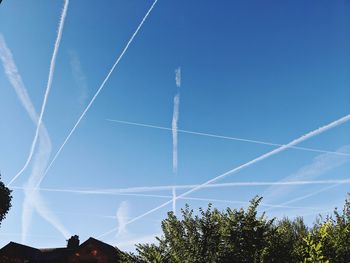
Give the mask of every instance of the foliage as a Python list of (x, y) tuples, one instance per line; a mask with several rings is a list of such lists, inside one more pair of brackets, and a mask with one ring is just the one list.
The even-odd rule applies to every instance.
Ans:
[(303, 240), (302, 238), (308, 236), (308, 229), (304, 223), (302, 218), (298, 217), (292, 221), (287, 218), (282, 219), (272, 226), (273, 230), (273, 234), (268, 238), (268, 243), (264, 250), (263, 257), (261, 262), (301, 262), (303, 258)]
[(278, 221), (274, 219), (268, 220), (264, 213), (258, 215), (257, 208), (262, 199), (258, 197), (252, 199), (247, 209), (232, 209), (228, 208), (224, 211), (213, 209), (210, 203), (206, 210), (200, 209), (198, 215), (187, 205), (181, 212), (181, 218), (176, 217), (171, 211), (162, 223), (163, 236), (157, 238), (157, 244), (137, 244), (137, 255), (129, 254), (125, 262), (177, 263), (182, 262), (194, 263), (215, 262), (243, 262), (260, 263), (267, 262), (296, 262), (303, 263), (312, 262), (316, 263), (343, 262), (350, 262), (350, 201), (346, 199), (342, 213), (335, 209), (333, 216), (328, 216), (323, 220), (320, 216), (312, 227), (308, 228), (304, 223), (303, 219), (299, 217), (293, 220), (286, 218)]
[[(318, 221), (314, 226), (305, 240), (305, 250), (304, 257), (308, 260), (303, 262), (336, 262), (334, 263), (350, 262), (350, 203), (348, 199), (345, 202), (343, 209), (341, 214), (336, 208), (334, 211), (333, 216), (328, 216), (324, 221), (320, 217)], [(312, 260), (320, 260), (318, 261), (310, 261)]]
[[(11, 207), (11, 201), (12, 197), (11, 194), (11, 190), (10, 190), (6, 187), (2, 181), (0, 181), (0, 224), (1, 226), (1, 222), (6, 218), (6, 215)], [(0, 177), (1, 179), (1, 174)]]
[(145, 245), (137, 245), (138, 257), (139, 262), (184, 262), (184, 258), (188, 263), (201, 262), (259, 262), (263, 255), (264, 249), (268, 243), (268, 239), (273, 233), (273, 220), (267, 220), (264, 214), (257, 216), (257, 208), (262, 199), (257, 197), (252, 200), (246, 212), (244, 209), (234, 210), (228, 208), (222, 212), (216, 209), (212, 209), (210, 204), (206, 210), (200, 209), (199, 215), (194, 215), (193, 211), (187, 206), (181, 211), (182, 219), (178, 219), (172, 212), (168, 212), (168, 218), (162, 222), (163, 237), (158, 238), (159, 244)]

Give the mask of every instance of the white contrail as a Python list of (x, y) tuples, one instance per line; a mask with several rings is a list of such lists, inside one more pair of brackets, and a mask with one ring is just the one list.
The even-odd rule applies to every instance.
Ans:
[(42, 106), (37, 125), (35, 134), (30, 150), (28, 157), (24, 165), (20, 171), (16, 174), (8, 184), (9, 187), (24, 171), (28, 166), (32, 158), (35, 149), (39, 134), (39, 132), (46, 106), (48, 97), (51, 89), (54, 71), (55, 69), (56, 59), (62, 36), (63, 29), (65, 20), (67, 13), (68, 8), (69, 0), (64, 0), (64, 5), (61, 16), (58, 28), (58, 32), (57, 37), (55, 43), (53, 54), (51, 59), (48, 80), (47, 85)]
[[(176, 180), (178, 172), (178, 125), (179, 113), (180, 95), (179, 91), (178, 91), (174, 98), (173, 114), (172, 123), (172, 128), (173, 150), (173, 168), (174, 182), (176, 182)], [(181, 87), (181, 69), (179, 66), (179, 68), (175, 70), (175, 77), (176, 85), (178, 89)], [(176, 189), (174, 186), (172, 189), (173, 201), (173, 205), (172, 203), (174, 215), (175, 213), (176, 215)]]
[[(36, 208), (37, 212), (42, 216), (66, 237), (70, 236), (63, 226), (49, 210), (43, 201), (39, 192), (34, 189), (36, 184), (47, 165), (51, 150), (51, 142), (44, 123), (41, 124), (39, 131), (39, 146), (34, 158), (32, 172), (26, 185), (24, 193), (25, 195), (23, 204), (22, 221), (22, 241), (25, 241), (27, 236), (33, 212), (33, 208)], [(0, 58), (4, 67), (6, 75), (15, 91), (22, 105), (35, 125), (38, 121), (38, 115), (33, 105), (23, 81), (14, 62), (13, 56), (6, 44), (5, 40), (0, 33)]]
[[(194, 135), (210, 137), (214, 138), (231, 140), (258, 144), (279, 147), (284, 145), (280, 144), (262, 141), (254, 140), (247, 139), (234, 137), (219, 135), (207, 133), (193, 131), (178, 129), (177, 132), (180, 133), (190, 134)], [(162, 126), (139, 123), (120, 120), (110, 119), (106, 119), (107, 121), (116, 123), (136, 126), (150, 128), (158, 129), (163, 130), (172, 131), (172, 128)], [(292, 146), (291, 149), (301, 150), (306, 151), (322, 153), (328, 153), (338, 155), (346, 156), (350, 156), (350, 154), (349, 153), (330, 151), (305, 147)]]
[(0, 58), (6, 75), (9, 81), (10, 82), (23, 106), (29, 115), (32, 121), (35, 123), (37, 122), (38, 118), (37, 114), (31, 101), (22, 79), (14, 62), (13, 56), (11, 51), (7, 46), (4, 38), (2, 34), (0, 34)]
[[(92, 195), (96, 194), (113, 195), (123, 196), (142, 197), (159, 198), (164, 199), (168, 199), (173, 197), (169, 195), (150, 194), (130, 193), (122, 193), (114, 192), (116, 193), (106, 192), (101, 192), (74, 190), (60, 190), (52, 189), (40, 188), (36, 190), (42, 191), (46, 191), (61, 192), (77, 194), (92, 194)], [(186, 200), (200, 201), (211, 202), (215, 202), (235, 204), (240, 204), (245, 205), (250, 203), (246, 201), (227, 200), (219, 199), (206, 198), (192, 197), (183, 197), (179, 199)], [(305, 207), (281, 205), (271, 204), (263, 202), (259, 205), (267, 207), (281, 208), (298, 209), (303, 208), (314, 209), (318, 209), (313, 207)], [(117, 216), (101, 216), (107, 218), (117, 218)], [(20, 189), (22, 190), (26, 188), (22, 187), (15, 187), (15, 189)], [(346, 183), (350, 184), (350, 180), (343, 180), (347, 182)], [(72, 213), (79, 215), (85, 215), (78, 213)], [(67, 214), (69, 213), (64, 213)]]
[[(66, 189), (48, 188), (38, 188), (39, 191), (50, 192), (78, 194), (93, 195), (114, 195), (127, 194), (140, 193), (162, 191), (168, 191), (174, 188), (174, 187), (178, 190), (191, 189), (199, 186), (199, 184), (192, 184), (188, 185), (176, 185), (154, 186), (134, 187), (128, 188), (106, 189), (74, 189), (70, 188)], [(346, 179), (334, 179), (330, 180), (292, 181), (279, 181), (273, 182), (269, 181), (251, 182), (239, 182), (223, 183), (211, 184), (203, 186), (203, 188), (217, 188), (240, 187), (247, 187), (270, 186), (290, 186), (313, 185), (320, 185), (343, 184), (350, 184), (350, 180)], [(13, 186), (12, 189), (15, 190), (24, 190), (28, 188), (23, 187), (19, 187)], [(27, 190), (33, 190), (32, 188)]]
[[(298, 197), (282, 203), (282, 204), (279, 205), (286, 205), (297, 202), (298, 201), (304, 200), (311, 197), (336, 187), (342, 184), (348, 184), (350, 183), (350, 179), (346, 180), (344, 180), (340, 182), (334, 182), (334, 184), (324, 187), (318, 190), (312, 192), (308, 194), (301, 196)], [(273, 208), (271, 208), (267, 210), (271, 210)]]
[[(286, 181), (309, 180), (313, 180), (320, 176), (333, 170), (345, 164), (350, 161), (350, 157), (330, 154), (320, 154), (314, 158), (313, 158), (312, 162), (299, 168), (298, 171), (288, 176), (281, 180), (281, 182)], [(289, 185), (276, 185), (268, 188), (263, 195), (265, 201), (272, 200), (277, 200), (286, 195), (290, 193), (293, 188)], [(345, 145), (336, 150), (342, 152), (350, 152), (350, 145)]]
[(62, 144), (59, 149), (54, 156), (52, 160), (48, 166), (41, 180), (43, 179), (51, 168), (53, 164), (76, 129), (98, 96), (99, 94), (102, 90), (116, 67), (128, 49), (130, 45), (131, 44), (149, 15), (158, 1), (159, 0), (155, 0), (145, 15), (135, 31), (118, 57), (116, 61), (103, 81), (95, 94), (80, 116), (75, 124)]
[[(236, 173), (254, 164), (266, 159), (270, 157), (286, 150), (292, 146), (294, 146), (304, 141), (320, 134), (328, 130), (336, 127), (350, 120), (350, 114), (328, 124), (306, 134), (292, 141), (287, 144), (283, 145), (252, 160), (243, 164), (224, 173), (219, 175), (214, 178), (209, 180), (198, 186), (193, 188), (190, 190), (176, 197), (178, 199), (186, 196), (192, 193), (201, 189), (205, 186), (211, 184), (228, 176), (229, 175)], [(166, 206), (172, 202), (172, 199), (138, 216), (128, 221), (127, 224), (132, 223), (150, 214)]]
[(182, 82), (181, 73), (181, 69), (179, 66), (175, 71), (175, 79), (176, 85), (179, 89), (181, 86), (181, 80)]

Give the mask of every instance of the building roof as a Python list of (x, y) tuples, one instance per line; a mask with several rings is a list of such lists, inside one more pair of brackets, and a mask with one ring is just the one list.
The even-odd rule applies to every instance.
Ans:
[(116, 250), (116, 248), (108, 244), (94, 238), (91, 237), (88, 239), (79, 246), (79, 247), (83, 247), (90, 244), (95, 244), (104, 248), (109, 249)]
[(76, 254), (76, 252), (86, 251), (92, 248), (98, 248), (103, 251), (109, 255), (113, 258), (118, 258), (124, 253), (117, 248), (91, 237), (78, 246), (74, 248), (60, 247), (62, 248), (43, 248), (39, 249), (20, 244), (13, 242), (11, 242), (5, 246), (0, 250), (0, 256), (3, 257), (18, 259), (23, 259), (38, 262), (65, 262), (71, 256)]
[(14, 256), (21, 255), (26, 256), (31, 255), (35, 255), (41, 252), (40, 251), (40, 250), (35, 248), (24, 245), (14, 242), (10, 242), (2, 248), (0, 250), (0, 256), (5, 255), (9, 255)]

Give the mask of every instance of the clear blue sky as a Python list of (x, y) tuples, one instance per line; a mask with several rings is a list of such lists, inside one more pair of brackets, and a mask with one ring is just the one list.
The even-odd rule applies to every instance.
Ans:
[[(333, 1), (319, 0), (248, 1), (232, 0), (215, 1), (159, 0), (102, 91), (40, 185), (41, 188), (60, 189), (103, 189), (171, 185), (174, 181), (172, 162), (173, 145), (171, 131), (105, 121), (111, 119), (162, 126), (171, 128), (173, 113), (173, 99), (178, 90), (175, 83), (175, 70), (180, 66), (182, 73), (178, 125), (180, 129), (282, 144), (338, 119), (350, 113), (350, 2), (346, 0)], [(58, 53), (52, 87), (43, 120), (52, 143), (51, 160), (72, 127), (100, 85), (118, 56), (152, 4), (150, 0), (119, 0), (93, 1), (71, 0)], [(39, 1), (4, 0), (0, 7), (0, 31), (36, 110), (40, 111), (45, 91), (51, 58), (63, 4), (63, 0)], [(47, 217), (54, 215), (71, 234), (79, 234), (82, 240), (92, 236), (96, 237), (119, 225), (124, 220), (116, 218), (127, 217), (127, 221), (161, 204), (171, 198), (110, 195), (90, 195), (59, 192), (39, 191), (49, 210), (44, 211)], [(271, 146), (188, 134), (178, 133), (178, 174), (175, 180), (177, 184), (200, 184), (275, 148)], [(339, 155), (290, 149), (224, 179), (219, 183), (264, 181), (277, 182), (286, 178), (290, 180), (336, 180), (349, 178), (350, 157)], [(23, 166), (27, 158), (36, 128), (17, 96), (2, 65), (0, 69), (0, 165), (3, 182), (8, 183)], [(249, 186), (202, 189), (188, 197), (246, 202), (257, 194), (266, 196), (266, 203), (278, 205), (329, 186), (325, 184), (282, 187)], [(304, 215), (307, 222), (312, 222), (317, 214), (342, 205), (350, 184), (342, 184), (288, 205), (293, 207), (275, 208), (268, 211), (269, 216), (287, 216)], [(159, 221), (172, 209), (170, 205), (128, 225), (116, 236), (117, 231), (100, 239), (129, 250), (130, 243), (148, 240), (160, 232)], [(56, 228), (35, 210), (24, 243), (40, 247), (65, 245), (64, 237)], [(350, 153), (350, 123), (345, 123), (298, 145), (303, 147)], [(25, 196), (23, 190), (15, 188), (13, 192), (13, 205), (0, 230), (0, 246), (10, 241), (22, 242), (23, 222), (22, 215)], [(18, 187), (24, 186), (32, 174), (34, 159), (27, 169), (11, 186)], [(177, 200), (178, 211), (187, 202), (194, 208), (207, 206), (208, 200)], [(229, 203), (213, 201), (214, 206), (220, 209), (245, 206), (245, 203)], [(156, 195), (171, 196), (171, 190), (143, 193)]]

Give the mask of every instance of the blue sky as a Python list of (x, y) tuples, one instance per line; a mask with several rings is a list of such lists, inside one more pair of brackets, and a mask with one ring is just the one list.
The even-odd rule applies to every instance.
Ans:
[[(64, 234), (79, 234), (82, 240), (92, 236), (129, 250), (133, 242), (147, 241), (160, 231), (160, 222), (172, 208), (171, 204), (123, 227), (125, 223), (171, 199), (171, 188), (152, 190), (129, 189), (129, 193), (154, 196), (110, 195), (104, 190), (124, 188), (200, 184), (276, 148), (272, 146), (178, 132), (178, 175), (173, 174), (173, 142), (172, 131), (107, 121), (111, 119), (172, 128), (174, 95), (180, 92), (178, 129), (280, 144), (285, 144), (307, 133), (350, 114), (350, 34), (349, 1), (200, 1), (158, 1), (104, 87), (40, 184), (38, 193), (25, 193), (22, 187), (41, 175), (92, 98), (153, 2), (148, 0), (85, 1), (70, 0), (57, 56), (51, 89), (43, 117), (48, 136), (41, 135), (33, 156), (44, 155), (32, 159), (28, 167), (13, 183), (13, 207), (0, 228), (1, 246), (11, 240), (41, 247), (64, 245)], [(177, 212), (187, 202), (194, 208), (207, 206), (209, 198), (217, 208), (246, 206), (245, 202), (258, 194), (265, 196), (266, 205), (285, 205), (281, 207), (263, 206), (270, 216), (287, 216), (304, 215), (307, 222), (312, 222), (316, 215), (342, 205), (350, 184), (336, 184), (328, 180), (346, 180), (350, 170), (350, 124), (346, 122), (303, 142), (297, 146), (333, 152), (327, 153), (288, 149), (225, 178), (217, 183), (250, 182), (278, 182), (284, 180), (319, 181), (323, 183), (292, 186), (233, 186), (205, 188), (190, 194), (191, 200), (177, 200)], [(2, 57), (0, 72), (0, 166), (3, 182), (8, 183), (26, 163), (36, 128), (15, 91), (6, 68), (5, 52), (10, 53), (37, 114), (42, 106), (53, 52), (64, 1), (5, 1), (0, 5), (0, 49)], [(55, 189), (99, 190), (105, 194), (93, 194), (51, 191)], [(176, 87), (175, 70), (181, 67), (181, 88)], [(33, 210), (32, 221), (22, 214)], [(102, 235), (115, 227), (121, 230)], [(177, 194), (185, 193), (188, 189), (177, 189)]]

